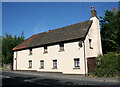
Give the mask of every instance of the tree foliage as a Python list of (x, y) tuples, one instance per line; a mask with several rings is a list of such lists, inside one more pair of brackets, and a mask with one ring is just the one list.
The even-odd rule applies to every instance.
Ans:
[(120, 10), (118, 11), (117, 11), (114, 9), (110, 11), (106, 10), (105, 12), (105, 16), (103, 17), (99, 17), (101, 18), (100, 23), (101, 27), (101, 31), (102, 43), (103, 53), (107, 53), (108, 52), (117, 50), (120, 46), (120, 38), (119, 40), (120, 34)]
[(23, 31), (22, 34), (17, 37), (15, 34), (13, 38), (12, 35), (5, 33), (5, 36), (2, 37), (2, 63), (7, 64), (13, 63), (13, 54), (12, 49), (19, 44), (24, 41), (24, 35)]

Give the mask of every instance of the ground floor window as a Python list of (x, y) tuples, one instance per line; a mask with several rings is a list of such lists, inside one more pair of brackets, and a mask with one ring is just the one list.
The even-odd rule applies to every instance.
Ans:
[(57, 68), (57, 60), (53, 60), (53, 68)]
[(79, 58), (75, 58), (74, 61), (74, 66), (75, 68), (79, 68), (80, 66), (80, 59)]
[(29, 68), (32, 68), (32, 60), (29, 60)]
[(44, 60), (41, 60), (40, 63), (40, 68), (44, 68)]

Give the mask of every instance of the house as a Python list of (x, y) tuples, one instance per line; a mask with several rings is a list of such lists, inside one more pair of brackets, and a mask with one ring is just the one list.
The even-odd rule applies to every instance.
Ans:
[(42, 72), (62, 72), (62, 74), (86, 74), (92, 70), (95, 66), (95, 59), (98, 55), (102, 54), (101, 40), (99, 24), (99, 21), (97, 17), (97, 12), (95, 11), (93, 5), (92, 7), (90, 20), (74, 24), (60, 28), (52, 30), (47, 31), (42, 33), (37, 34), (32, 36), (23, 42), (12, 49), (14, 51), (13, 66), (13, 70), (26, 70)]

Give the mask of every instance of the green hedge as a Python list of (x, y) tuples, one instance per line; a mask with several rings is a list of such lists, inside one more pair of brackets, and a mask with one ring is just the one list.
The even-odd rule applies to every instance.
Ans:
[[(97, 57), (96, 62), (97, 64), (96, 69), (93, 70), (92, 73), (90, 73), (88, 74), (94, 76), (99, 77), (112, 77), (119, 76), (120, 77), (119, 73), (117, 72), (120, 72), (120, 67), (119, 63), (120, 57), (120, 53), (118, 52), (110, 52), (108, 53), (103, 56), (101, 56)], [(98, 61), (101, 60), (101, 64), (98, 64)]]

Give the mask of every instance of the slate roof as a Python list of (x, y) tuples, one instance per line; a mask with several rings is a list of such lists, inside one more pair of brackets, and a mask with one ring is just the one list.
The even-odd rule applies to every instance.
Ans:
[(33, 35), (31, 37), (24, 41), (23, 42), (12, 49), (13, 50), (15, 51), (16, 50), (24, 49), (34, 47), (46, 45), (51, 44), (55, 44), (53, 43), (67, 41), (77, 39), (84, 38), (86, 35), (92, 23), (92, 21), (90, 20), (88, 20), (86, 21), (74, 24), (60, 28), (52, 30), (50, 30), (46, 32), (41, 33)]

